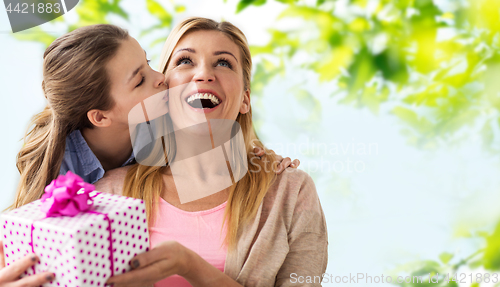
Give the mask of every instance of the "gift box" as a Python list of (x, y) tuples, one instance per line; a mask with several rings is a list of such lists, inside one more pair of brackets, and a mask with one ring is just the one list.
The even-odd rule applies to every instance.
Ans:
[(142, 200), (93, 191), (92, 186), (67, 174), (73, 179), (61, 178), (59, 184), (53, 180), (51, 194), (47, 192), (50, 186), (46, 187), (46, 194), (41, 199), (0, 215), (0, 222), (3, 227), (3, 236), (5, 263), (9, 265), (31, 252), (38, 254), (39, 262), (26, 271), (24, 276), (49, 271), (56, 275), (55, 280), (43, 286), (105, 286), (105, 282), (112, 276), (124, 273), (131, 269), (129, 263), (134, 256), (149, 250), (149, 235), (144, 204)]

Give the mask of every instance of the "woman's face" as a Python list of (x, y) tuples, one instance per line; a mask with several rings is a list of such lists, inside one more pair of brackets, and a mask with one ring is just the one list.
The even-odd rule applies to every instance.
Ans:
[(183, 36), (174, 49), (166, 71), (166, 77), (169, 88), (169, 107), (170, 115), (176, 128), (188, 127), (198, 123), (205, 122), (210, 119), (225, 119), (236, 120), (239, 113), (248, 113), (250, 106), (250, 94), (249, 90), (244, 90), (240, 48), (222, 32), (201, 30), (188, 33)]
[[(134, 38), (128, 37), (121, 45), (116, 55), (110, 61), (107, 66), (107, 70), (111, 82), (110, 93), (115, 103), (115, 107), (104, 113), (110, 118), (113, 123), (128, 129), (128, 115), (132, 108), (137, 105), (147, 98), (157, 94), (161, 100), (166, 92), (165, 78), (163, 74), (156, 71), (150, 67), (145, 52)], [(166, 97), (165, 99), (165, 109), (167, 109)]]

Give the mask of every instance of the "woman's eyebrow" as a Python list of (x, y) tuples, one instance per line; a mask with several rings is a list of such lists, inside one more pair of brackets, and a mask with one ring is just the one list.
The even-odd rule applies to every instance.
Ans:
[(215, 55), (228, 54), (234, 57), (237, 62), (238, 62), (237, 58), (232, 53), (228, 51), (217, 51), (213, 53)]
[(192, 53), (196, 53), (194, 49), (190, 48), (180, 48), (182, 49), (178, 49), (174, 54), (174, 55), (178, 53), (179, 52), (183, 51), (187, 51)]
[[(234, 55), (234, 54), (228, 51), (217, 51), (212, 54), (214, 55), (228, 54), (232, 56), (233, 56), (236, 61), (238, 62), (237, 58)], [(196, 53), (196, 51), (194, 49), (190, 48), (180, 48), (182, 49), (178, 49), (174, 54), (174, 55), (179, 52), (184, 51), (190, 52), (192, 53)]]

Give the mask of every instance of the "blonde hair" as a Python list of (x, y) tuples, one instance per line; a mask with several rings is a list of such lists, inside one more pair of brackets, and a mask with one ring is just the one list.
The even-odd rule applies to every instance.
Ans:
[[(254, 218), (263, 199), (275, 177), (273, 164), (276, 159), (273, 153), (266, 153), (266, 162), (252, 155), (254, 146), (265, 148), (258, 138), (252, 123), (252, 113), (251, 108), (248, 113), (238, 115), (236, 120), (241, 127), (246, 151), (246, 158), (248, 165), (248, 170), (243, 178), (231, 186), (224, 216), (224, 223), (228, 226), (225, 242), (229, 248), (235, 248), (239, 234), (239, 228)], [(247, 41), (242, 31), (229, 22), (217, 22), (210, 19), (198, 17), (190, 17), (179, 24), (172, 30), (165, 43), (161, 55), (161, 61), (159, 71), (165, 74), (174, 48), (183, 36), (191, 32), (202, 30), (209, 31), (218, 31), (223, 33), (239, 46), (241, 53), (241, 62), (243, 70), (243, 77), (244, 89), (250, 91), (251, 73), (252, 65), (251, 56)], [(163, 186), (162, 173), (166, 167), (148, 166), (137, 164), (128, 169), (123, 191), (124, 195), (143, 199), (147, 203), (146, 207), (150, 226), (154, 224), (156, 211), (156, 202), (161, 195)]]
[(47, 100), (48, 104), (43, 111), (32, 118), (30, 126), (24, 137), (24, 144), (17, 156), (16, 164), (20, 174), (20, 181), (17, 189), (14, 204), (9, 208), (16, 208), (41, 198), (45, 188), (59, 173), (65, 150), (66, 138), (75, 129), (94, 128), (87, 116), (87, 112), (92, 109), (109, 110), (115, 103), (109, 95), (109, 78), (105, 66), (116, 53), (122, 43), (128, 36), (128, 32), (114, 25), (101, 24), (79, 28), (58, 38), (50, 44), (44, 53), (42, 90)]

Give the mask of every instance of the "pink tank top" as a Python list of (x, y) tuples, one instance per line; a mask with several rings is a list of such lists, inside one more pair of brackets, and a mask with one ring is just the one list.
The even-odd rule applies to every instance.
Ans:
[[(151, 248), (164, 241), (174, 240), (195, 252), (208, 262), (223, 272), (227, 252), (227, 248), (223, 243), (227, 231), (226, 226), (221, 230), (224, 212), (227, 201), (220, 205), (208, 210), (190, 212), (182, 210), (174, 206), (160, 198), (156, 223), (151, 229), (150, 240)], [(178, 287), (191, 286), (189, 282), (179, 275), (173, 275), (156, 283), (154, 287), (173, 286), (180, 286)]]

